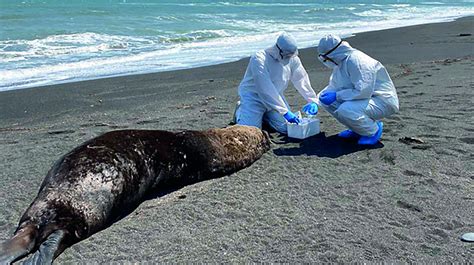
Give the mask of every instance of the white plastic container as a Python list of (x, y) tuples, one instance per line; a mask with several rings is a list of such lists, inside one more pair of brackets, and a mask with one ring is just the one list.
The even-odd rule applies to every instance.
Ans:
[[(320, 120), (316, 118), (312, 117), (307, 117), (303, 118), (300, 118), (302, 122), (298, 124), (292, 123), (287, 123), (288, 135), (288, 136), (292, 138), (303, 139), (310, 137), (319, 133), (320, 131)], [(298, 113), (298, 117), (302, 117), (300, 113)]]

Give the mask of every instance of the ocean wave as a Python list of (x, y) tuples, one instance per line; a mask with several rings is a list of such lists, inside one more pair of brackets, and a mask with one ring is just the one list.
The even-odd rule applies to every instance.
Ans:
[(7, 56), (27, 56), (31, 57), (54, 56), (102, 52), (110, 50), (127, 50), (132, 43), (136, 46), (153, 44), (153, 41), (148, 39), (125, 36), (116, 36), (103, 34), (99, 34), (90, 32), (85, 33), (52, 35), (42, 39), (26, 40), (12, 40), (0, 41), (0, 58), (4, 58)]
[(172, 21), (170, 22), (182, 21), (182, 19), (177, 17), (178, 16), (173, 16), (170, 15), (166, 16), (157, 16), (153, 18), (159, 21)]
[(422, 2), (419, 4), (426, 5), (445, 5), (445, 3), (439, 2)]
[(197, 30), (195, 31), (191, 31), (186, 33), (178, 34), (173, 34), (172, 36), (166, 37), (162, 37), (166, 40), (165, 43), (178, 43), (191, 42), (200, 41), (218, 38), (233, 36), (233, 33), (227, 30)]
[(335, 11), (337, 9), (335, 8), (326, 8), (328, 7), (324, 8), (320, 7), (318, 8), (314, 8), (308, 9), (303, 11), (303, 13), (315, 13), (331, 11)]
[(270, 3), (246, 2), (220, 2), (218, 3), (224, 6), (245, 6), (264, 7), (276, 6), (283, 7), (297, 7), (312, 6), (316, 4), (308, 3), (288, 3), (274, 2)]
[(370, 10), (365, 11), (361, 12), (359, 12), (353, 13), (356, 15), (362, 17), (381, 17), (385, 15), (387, 13), (379, 9), (372, 9)]
[(402, 8), (409, 7), (412, 5), (408, 4), (392, 4), (389, 6), (393, 7)]
[(8, 14), (6, 15), (0, 15), (0, 21), (3, 20), (18, 20), (27, 18), (29, 16), (17, 14)]

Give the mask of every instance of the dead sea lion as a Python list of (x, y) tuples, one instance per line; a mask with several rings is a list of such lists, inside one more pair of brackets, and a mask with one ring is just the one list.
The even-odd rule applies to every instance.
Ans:
[(193, 131), (173, 132), (153, 130), (125, 130), (108, 132), (84, 143), (62, 157), (52, 167), (43, 181), (37, 196), (21, 218), (13, 237), (2, 244), (0, 250), (0, 263), (10, 263), (34, 252), (25, 262), (35, 264), (51, 263), (66, 248), (107, 227), (133, 210), (149, 195), (168, 185), (177, 184), (184, 185), (207, 179), (219, 177), (233, 173), (250, 165), (264, 154), (270, 147), (269, 136), (258, 128), (246, 126), (233, 126), (223, 129), (212, 129), (204, 131)]

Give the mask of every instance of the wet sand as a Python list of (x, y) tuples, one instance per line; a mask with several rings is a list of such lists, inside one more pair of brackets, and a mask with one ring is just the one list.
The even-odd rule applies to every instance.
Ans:
[[(63, 263), (160, 262), (374, 262), (472, 262), (474, 255), (473, 245), (459, 240), (461, 234), (474, 231), (474, 101), (474, 36), (474, 16), (453, 22), (430, 24), (358, 34), (347, 41), (382, 62), (388, 69), (397, 88), (402, 111), (386, 120), (382, 144), (370, 149), (363, 149), (353, 143), (340, 140), (335, 135), (344, 127), (322, 110), (320, 114), (322, 134), (300, 141), (292, 140), (272, 132), (273, 148), (251, 167), (223, 178), (201, 182), (144, 202), (131, 214), (108, 228), (66, 250), (55, 262)], [(0, 240), (8, 239), (15, 230), (19, 218), (34, 198), (47, 171), (58, 158), (79, 144), (106, 131), (128, 128), (174, 130), (224, 127), (230, 122), (237, 97), (237, 87), (244, 73), (248, 58), (237, 62), (187, 70), (113, 78), (4, 92), (0, 93)], [(316, 91), (321, 91), (331, 74), (317, 61), (315, 47), (299, 52)], [(291, 86), (287, 91), (288, 100), (295, 110), (303, 106), (303, 100)], [(423, 141), (403, 141), (403, 137), (413, 137)]]

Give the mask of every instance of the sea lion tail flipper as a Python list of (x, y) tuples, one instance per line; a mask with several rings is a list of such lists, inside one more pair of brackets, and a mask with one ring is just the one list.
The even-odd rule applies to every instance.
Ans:
[(16, 232), (14, 236), (10, 239), (4, 242), (0, 246), (0, 264), (9, 264), (18, 259), (30, 253), (34, 247), (37, 234), (37, 228), (33, 225), (28, 225)]
[(57, 253), (60, 248), (61, 242), (64, 237), (65, 233), (63, 230), (57, 230), (49, 235), (47, 239), (40, 245), (38, 250), (31, 256), (22, 264), (29, 265), (52, 264), (53, 260), (60, 253)]

